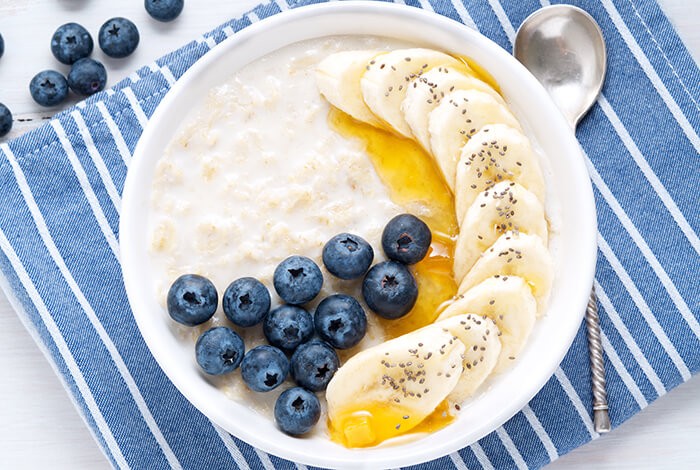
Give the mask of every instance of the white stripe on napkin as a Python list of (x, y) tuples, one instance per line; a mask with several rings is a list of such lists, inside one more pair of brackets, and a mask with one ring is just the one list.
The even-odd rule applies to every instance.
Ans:
[(592, 439), (597, 439), (599, 436), (594, 430), (591, 418), (583, 403), (562, 368), (558, 367), (555, 371), (555, 375), (561, 385), (581, 418)]
[(131, 160), (131, 153), (121, 132), (103, 102), (99, 100), (96, 105), (106, 124), (113, 138), (124, 163), (128, 168)]
[(603, 348), (610, 362), (617, 372), (623, 382), (639, 406), (640, 410), (649, 405), (641, 390), (624, 365), (608, 338), (604, 331), (601, 330), (601, 340)]
[(476, 458), (484, 469), (485, 470), (495, 470), (494, 467), (485, 453), (483, 449), (479, 443), (477, 442), (471, 444), (470, 447), (474, 454)]
[(503, 443), (506, 449), (513, 459), (514, 462), (519, 470), (528, 470), (528, 467), (522, 456), (512, 440), (510, 436), (503, 426), (502, 426), (495, 430), (497, 434)]
[(478, 28), (476, 24), (468, 12), (461, 0), (451, 0), (452, 4), (463, 23), (473, 29), (478, 30)]
[(605, 310), (614, 327), (620, 335), (623, 341), (655, 390), (658, 396), (663, 396), (666, 392), (666, 388), (654, 369), (651, 365), (626, 326), (602, 286), (596, 281), (594, 281), (594, 287), (600, 304)]
[(458, 452), (454, 452), (448, 455), (455, 466), (456, 470), (468, 470), (468, 468), (465, 463), (461, 456)]
[(636, 16), (659, 51), (662, 55), (667, 65), (671, 70), (673, 74), (678, 80), (678, 81), (690, 99), (695, 105), (698, 110), (700, 110), (700, 105), (695, 98), (690, 92), (688, 88), (669, 59), (667, 55), (659, 43), (647, 24), (641, 16), (635, 4), (631, 0), (627, 0), (634, 11)]
[(542, 442), (550, 460), (551, 461), (556, 460), (559, 456), (558, 452), (554, 444), (549, 435), (544, 428), (541, 422), (529, 405), (526, 405), (521, 411), (531, 426), (535, 431), (541, 442)]
[(217, 433), (227, 449), (234, 460), (238, 468), (244, 470), (251, 470), (247, 462), (240, 449), (235, 442), (228, 432), (224, 430), (216, 424), (210, 421), (211, 424)]
[(274, 466), (266, 453), (255, 447), (254, 446), (254, 450), (261, 462), (265, 470), (275, 470)]
[(107, 167), (99, 152), (98, 152), (91, 134), (81, 114), (76, 110), (70, 113), (77, 126), (82, 137), (85, 142), (87, 150), (91, 158), (95, 165), (114, 207), (118, 213), (120, 212), (121, 198), (118, 192)]
[(122, 89), (123, 94), (125, 95), (142, 129), (147, 125), (148, 119), (141, 106), (132, 89), (128, 86)]

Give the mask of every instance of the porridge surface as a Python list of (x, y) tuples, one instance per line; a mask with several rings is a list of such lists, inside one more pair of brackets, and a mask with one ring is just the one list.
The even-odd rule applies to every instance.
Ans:
[[(153, 293), (164, 308), (168, 288), (181, 273), (197, 273), (213, 280), (221, 299), (228, 284), (237, 278), (251, 276), (261, 280), (270, 290), (274, 305), (281, 303), (272, 286), (272, 275), (277, 264), (293, 253), (313, 258), (324, 272), (324, 287), (313, 305), (329, 294), (342, 291), (361, 299), (359, 282), (340, 281), (326, 272), (321, 260), (322, 247), (332, 236), (345, 231), (360, 235), (373, 245), (376, 263), (384, 259), (380, 238), (384, 226), (394, 215), (405, 211), (390, 199), (388, 191), (377, 175), (360, 142), (340, 136), (328, 125), (329, 104), (318, 93), (313, 76), (315, 65), (330, 53), (348, 49), (391, 49), (405, 44), (383, 38), (335, 37), (302, 42), (286, 47), (253, 62), (236, 73), (224, 84), (212, 89), (200, 107), (187, 116), (158, 162), (152, 185), (148, 225), (150, 260), (154, 276)], [(210, 378), (229, 394), (268, 412), (285, 386), (266, 394), (248, 392), (237, 371), (224, 378)], [(205, 329), (221, 324), (231, 326), (220, 307), (212, 320), (196, 328), (172, 326), (175, 333), (193, 342)], [(345, 355), (382, 340), (381, 329), (369, 314), (368, 336)], [(247, 349), (265, 341), (259, 325), (248, 329), (233, 328), (243, 336)]]

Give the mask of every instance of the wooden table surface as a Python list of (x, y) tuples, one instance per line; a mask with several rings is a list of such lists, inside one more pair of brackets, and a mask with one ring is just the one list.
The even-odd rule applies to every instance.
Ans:
[[(28, 84), (34, 73), (46, 68), (61, 68), (49, 51), (50, 35), (58, 25), (71, 21), (82, 23), (95, 35), (103, 21), (114, 16), (127, 16), (139, 26), (142, 44), (131, 58), (116, 60), (107, 58), (98, 50), (92, 55), (107, 64), (110, 86), (137, 68), (212, 28), (227, 18), (236, 16), (255, 5), (259, 0), (230, 0), (225, 2), (212, 0), (189, 1), (181, 17), (172, 24), (159, 24), (147, 17), (141, 0), (102, 1), (72, 0), (0, 0), (0, 31), (6, 40), (6, 52), (0, 63), (0, 99), (23, 121), (16, 124), (11, 136), (16, 136), (35, 126), (57, 110), (41, 110), (29, 97)], [(107, 462), (76, 410), (58, 378), (4, 296), (0, 292), (0, 370), (4, 370), (0, 388), (0, 468), (100, 469), (109, 467)], [(700, 379), (695, 378), (658, 400), (613, 432), (561, 458), (549, 467), (558, 470), (586, 468), (611, 469), (700, 468)], [(661, 0), (662, 5), (697, 61), (700, 56), (700, 0)]]

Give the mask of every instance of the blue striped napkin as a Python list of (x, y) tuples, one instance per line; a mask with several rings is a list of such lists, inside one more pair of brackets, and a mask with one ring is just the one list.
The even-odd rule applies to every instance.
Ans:
[[(226, 24), (138, 71), (136, 75), (64, 112), (39, 129), (0, 147), (0, 266), (5, 278), (2, 283), (19, 313), (61, 375), (110, 462), (119, 468), (295, 468), (294, 464), (259, 451), (222, 431), (192, 407), (178, 392), (156, 364), (136, 328), (122, 284), (118, 250), (120, 194), (134, 147), (147, 121), (176, 79), (216, 44), (255, 21), (291, 7), (285, 0), (276, 0)], [(573, 2), (588, 10), (602, 26), (609, 50), (609, 70), (603, 94), (576, 133), (586, 153), (598, 210), (600, 251), (595, 286), (599, 296), (611, 415), (615, 427), (700, 369), (700, 296), (699, 291), (700, 253), (698, 196), (700, 168), (700, 72), (654, 0), (581, 0)], [(526, 407), (501, 428), (461, 451), (428, 464), (424, 468), (538, 468), (598, 436), (592, 428), (590, 379), (585, 331), (581, 329), (564, 361), (539, 394)], [(501, 4), (498, 0), (405, 0), (416, 7), (429, 9), (466, 23), (510, 50), (516, 28), (528, 14), (548, 1), (526, 0)]]

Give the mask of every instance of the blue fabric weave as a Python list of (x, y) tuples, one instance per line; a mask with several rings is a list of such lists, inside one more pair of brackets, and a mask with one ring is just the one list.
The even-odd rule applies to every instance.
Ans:
[[(118, 252), (119, 200), (129, 162), (143, 127), (173, 83), (215, 44), (257, 20), (312, 1), (276, 0), (224, 25), (142, 69), (134, 76), (62, 113), (42, 127), (0, 147), (0, 267), (25, 320), (43, 344), (110, 462), (118, 468), (303, 468), (257, 450), (217, 428), (183, 398), (155, 363), (136, 327), (123, 289)], [(577, 131), (592, 177), (599, 221), (599, 253), (595, 287), (599, 295), (611, 417), (615, 427), (682, 382), (700, 369), (700, 210), (700, 72), (655, 0), (579, 0), (571, 2), (589, 11), (601, 25), (608, 46), (609, 66), (604, 92)], [(598, 436), (592, 429), (590, 381), (586, 337), (582, 328), (558, 370), (532, 402), (501, 428), (461, 451), (421, 466), (427, 469), (460, 468), (538, 468)], [(529, 13), (550, 2), (546, 0), (405, 0), (412, 6), (429, 9), (468, 24), (510, 51), (515, 29)]]

